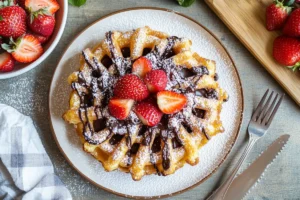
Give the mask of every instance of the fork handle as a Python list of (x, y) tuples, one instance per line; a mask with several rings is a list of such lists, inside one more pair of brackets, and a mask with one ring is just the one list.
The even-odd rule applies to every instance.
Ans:
[(207, 198), (207, 200), (223, 200), (232, 182), (245, 159), (253, 147), (256, 142), (259, 138), (254, 136), (250, 136), (249, 141), (242, 155), (232, 173), (228, 178), (218, 189), (214, 191), (212, 195)]

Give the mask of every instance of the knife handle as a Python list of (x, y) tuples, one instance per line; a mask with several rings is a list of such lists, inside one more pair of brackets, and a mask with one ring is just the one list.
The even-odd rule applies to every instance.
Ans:
[(254, 136), (250, 136), (249, 141), (242, 155), (232, 173), (228, 178), (218, 189), (214, 191), (212, 195), (207, 198), (207, 200), (223, 200), (232, 182), (245, 159), (253, 147), (256, 142), (259, 138)]

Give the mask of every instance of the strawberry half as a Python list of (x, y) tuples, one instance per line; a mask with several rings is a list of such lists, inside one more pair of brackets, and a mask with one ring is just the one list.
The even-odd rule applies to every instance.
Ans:
[(300, 67), (300, 40), (298, 39), (285, 36), (279, 36), (274, 40), (273, 47), (273, 56), (276, 61), (281, 64), (293, 68), (293, 70), (295, 70)]
[(151, 60), (149, 60), (145, 57), (140, 57), (140, 58), (136, 60), (133, 64), (132, 69), (132, 73), (136, 74), (137, 75), (142, 78), (144, 78), (146, 74), (152, 70), (152, 65), (150, 61)]
[(165, 89), (168, 80), (165, 71), (161, 70), (153, 70), (149, 72), (148, 72), (145, 77), (144, 82), (145, 82), (147, 86), (149, 91), (153, 93), (156, 93)]
[(283, 34), (289, 36), (296, 37), (300, 37), (300, 8), (294, 10), (291, 14), (286, 23), (283, 29)]
[(267, 7), (266, 12), (266, 26), (268, 31), (278, 30), (282, 28), (290, 13), (293, 7), (285, 6), (282, 1), (276, 0), (271, 5)]
[(18, 38), (16, 42), (15, 42), (11, 39), (10, 43), (9, 45), (5, 44), (2, 44), (2, 48), (12, 54), (13, 58), (19, 62), (24, 63), (28, 63), (33, 61), (37, 59), (42, 55), (43, 51), (43, 49), (40, 43), (33, 35), (27, 34), (23, 36)]
[(29, 27), (32, 31), (36, 33), (47, 37), (51, 35), (53, 32), (55, 25), (55, 19), (53, 15), (50, 15), (46, 14), (46, 12), (42, 10), (37, 11), (29, 14), (28, 18), (27, 23)]
[(149, 92), (146, 85), (144, 83), (139, 77), (133, 74), (128, 74), (119, 79), (114, 89), (114, 96), (118, 98), (125, 99), (131, 99), (140, 101), (148, 97), (149, 96)]
[(26, 13), (21, 7), (17, 6), (8, 6), (10, 7), (6, 7), (0, 8), (0, 36), (17, 38), (18, 37), (22, 35), (26, 32)]
[(159, 109), (155, 103), (152, 103), (148, 101), (143, 101), (136, 105), (135, 109), (134, 110), (137, 115), (144, 125), (150, 126), (154, 126), (158, 124), (160, 121), (163, 115), (163, 114)]
[(128, 116), (134, 103), (134, 100), (128, 99), (111, 99), (109, 102), (108, 107), (110, 114), (114, 117), (120, 120), (125, 120)]
[(183, 109), (187, 102), (187, 98), (184, 95), (180, 94), (170, 91), (162, 91), (157, 93), (157, 103), (159, 108), (163, 113), (167, 114), (171, 114), (176, 113)]
[(10, 54), (6, 52), (0, 54), (0, 72), (8, 72), (13, 70), (15, 62)]
[(47, 10), (49, 14), (54, 14), (60, 7), (56, 0), (25, 0), (25, 6), (28, 11), (33, 12), (43, 9)]

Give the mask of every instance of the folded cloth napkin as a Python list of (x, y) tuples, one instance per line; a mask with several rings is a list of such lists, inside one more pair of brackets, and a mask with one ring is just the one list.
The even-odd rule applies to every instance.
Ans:
[(43, 146), (31, 119), (28, 117), (23, 115), (13, 108), (6, 105), (0, 104), (0, 158), (2, 162), (0, 165), (0, 199), (8, 200), (11, 199), (34, 200), (68, 200), (72, 199), (71, 194), (58, 177), (54, 173), (53, 165)]

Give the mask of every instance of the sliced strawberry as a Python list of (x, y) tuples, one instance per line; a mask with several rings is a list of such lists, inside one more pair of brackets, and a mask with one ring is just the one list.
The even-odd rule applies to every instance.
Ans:
[(148, 72), (145, 77), (144, 82), (145, 82), (147, 86), (149, 91), (153, 93), (156, 93), (165, 89), (168, 80), (165, 71), (161, 70), (153, 70), (149, 72)]
[(54, 14), (60, 7), (56, 0), (25, 0), (25, 6), (28, 11), (33, 12), (43, 9), (47, 10), (50, 14)]
[(187, 98), (184, 95), (180, 94), (170, 91), (162, 91), (157, 93), (157, 103), (159, 108), (163, 113), (168, 114), (172, 114), (178, 112), (183, 109), (187, 102)]
[(120, 120), (123, 120), (127, 118), (134, 103), (134, 100), (128, 99), (111, 99), (108, 106), (110, 114), (114, 117)]
[(10, 54), (6, 52), (0, 54), (0, 72), (8, 72), (13, 70), (15, 62)]
[(139, 77), (133, 74), (128, 74), (124, 76), (116, 83), (116, 85), (114, 89), (114, 93), (115, 97), (123, 99), (131, 99), (140, 101), (148, 97), (149, 96), (149, 92), (146, 85), (143, 82)]
[(0, 36), (17, 38), (18, 37), (22, 35), (26, 32), (26, 13), (21, 7), (17, 6), (8, 6), (10, 7), (6, 7), (0, 8)]
[(29, 27), (32, 31), (36, 33), (47, 37), (51, 35), (53, 32), (55, 25), (56, 22), (54, 16), (52, 15), (48, 15), (42, 10), (31, 13), (28, 17), (27, 22), (27, 23)]
[(145, 101), (141, 102), (136, 106), (134, 110), (137, 115), (144, 125), (150, 126), (154, 126), (158, 124), (160, 121), (163, 115), (163, 114), (159, 109), (155, 103), (147, 102), (148, 101)]
[(149, 59), (148, 61), (148, 59), (144, 57), (140, 57), (140, 58), (136, 60), (133, 64), (132, 69), (132, 73), (136, 74), (137, 75), (142, 78), (144, 78), (146, 74), (152, 70), (152, 65), (150, 61)]
[(27, 34), (23, 36), (18, 38), (16, 42), (12, 41), (11, 39), (10, 45), (4, 44), (2, 44), (2, 48), (12, 54), (13, 58), (19, 62), (24, 63), (28, 63), (33, 61), (37, 59), (42, 55), (43, 51), (43, 49), (40, 43), (33, 35)]

